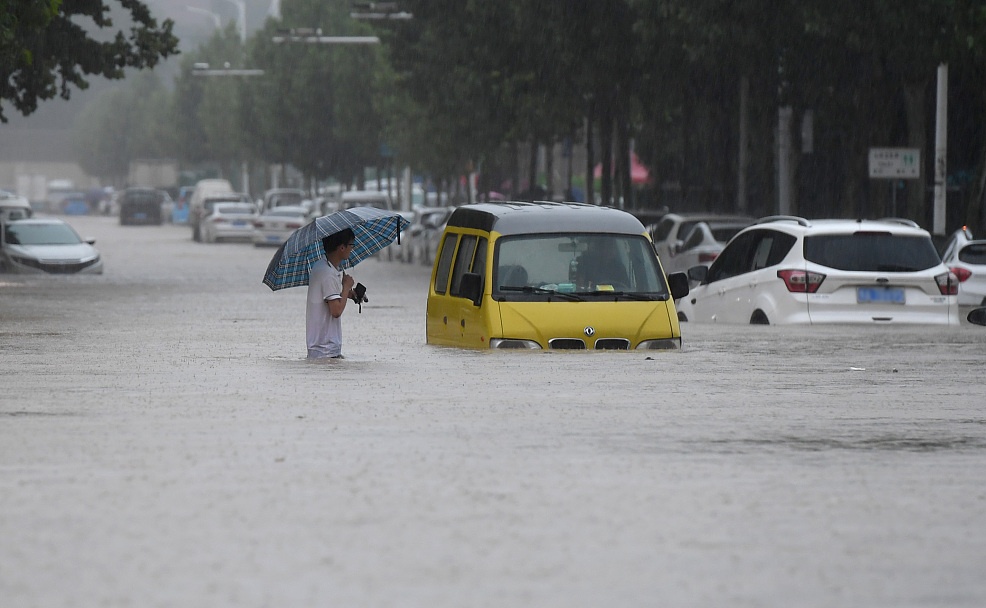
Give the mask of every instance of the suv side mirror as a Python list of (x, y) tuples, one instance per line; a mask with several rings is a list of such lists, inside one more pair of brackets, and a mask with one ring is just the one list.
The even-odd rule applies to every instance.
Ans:
[(673, 300), (677, 300), (687, 296), (690, 290), (688, 277), (685, 273), (677, 272), (668, 276), (668, 282)]
[(482, 275), (475, 273), (464, 273), (461, 279), (459, 293), (460, 296), (468, 299), (476, 306), (480, 306), (481, 302), (483, 286), (482, 281)]

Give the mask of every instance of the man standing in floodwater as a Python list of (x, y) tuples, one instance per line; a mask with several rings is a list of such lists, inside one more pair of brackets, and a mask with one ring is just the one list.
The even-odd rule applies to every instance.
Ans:
[(322, 239), (326, 258), (314, 262), (311, 268), (308, 289), (306, 323), (307, 351), (309, 359), (328, 358), (342, 358), (342, 324), (341, 317), (345, 310), (347, 301), (352, 297), (354, 281), (353, 277), (345, 273), (341, 268), (341, 264), (351, 253), (355, 244), (354, 232), (350, 229), (345, 229)]

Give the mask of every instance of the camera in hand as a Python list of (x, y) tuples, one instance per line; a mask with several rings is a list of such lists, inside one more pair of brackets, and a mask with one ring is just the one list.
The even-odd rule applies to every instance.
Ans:
[(365, 295), (366, 291), (366, 287), (361, 283), (357, 283), (352, 289), (351, 292), (350, 299), (359, 305), (359, 311), (361, 314), (361, 304), (364, 302), (369, 302)]
[(357, 283), (352, 289), (350, 298), (356, 303), (369, 302), (365, 295), (366, 291), (366, 287), (361, 283)]

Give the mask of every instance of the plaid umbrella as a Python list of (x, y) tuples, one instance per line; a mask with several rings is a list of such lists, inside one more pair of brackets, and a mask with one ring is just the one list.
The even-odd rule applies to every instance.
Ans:
[(342, 261), (341, 268), (350, 268), (399, 239), (400, 232), (410, 224), (400, 213), (369, 207), (355, 207), (321, 217), (294, 231), (275, 253), (267, 269), (263, 281), (272, 290), (276, 290), (308, 284), (311, 264), (325, 257), (322, 239), (348, 228), (353, 229), (355, 236), (355, 245), (349, 257)]

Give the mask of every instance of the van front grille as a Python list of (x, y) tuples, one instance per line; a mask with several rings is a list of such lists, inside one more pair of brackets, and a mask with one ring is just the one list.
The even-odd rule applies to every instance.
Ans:
[(600, 339), (595, 342), (595, 349), (612, 350), (628, 350), (630, 345), (629, 340), (621, 338), (610, 338), (608, 339)]
[(559, 349), (582, 350), (586, 349), (586, 345), (582, 339), (566, 338), (556, 338), (550, 340), (548, 342), (551, 349)]

